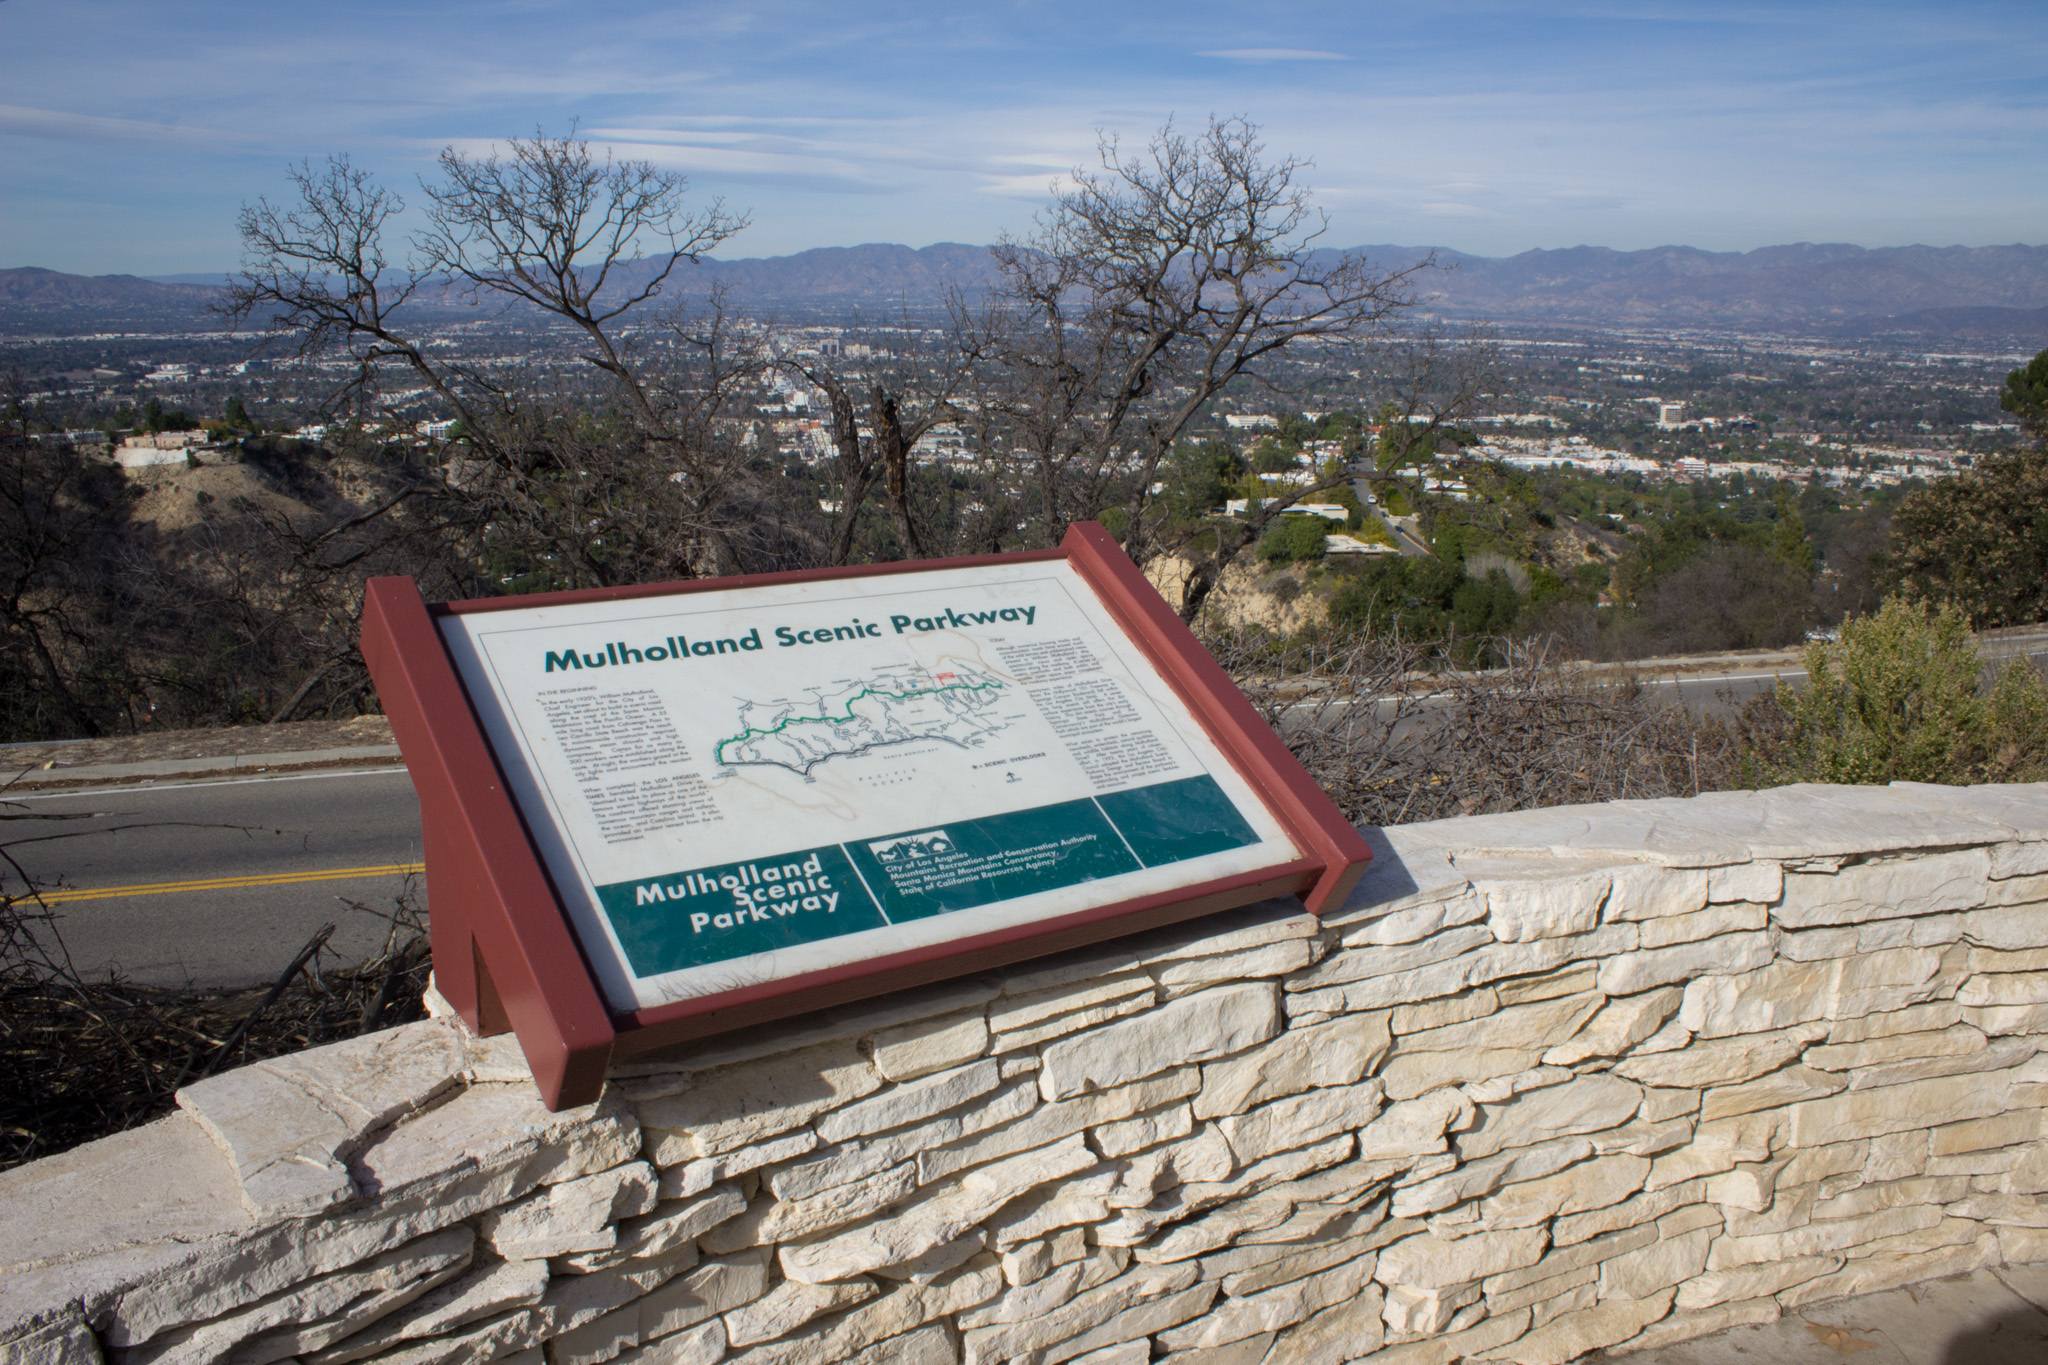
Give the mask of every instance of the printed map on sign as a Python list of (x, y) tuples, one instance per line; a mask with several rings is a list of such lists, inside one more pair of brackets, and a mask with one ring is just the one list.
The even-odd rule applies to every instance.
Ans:
[(967, 749), (981, 745), (1007, 727), (996, 711), (1007, 684), (996, 676), (965, 664), (949, 665), (936, 672), (915, 665), (882, 670), (866, 678), (812, 690), (804, 698), (742, 702), (737, 731), (717, 743), (713, 761), (728, 767), (775, 766), (804, 776), (826, 761), (858, 757), (886, 747), (936, 741)]

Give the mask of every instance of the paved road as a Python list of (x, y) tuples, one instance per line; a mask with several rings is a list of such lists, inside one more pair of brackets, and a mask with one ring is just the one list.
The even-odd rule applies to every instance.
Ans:
[(350, 899), (386, 912), (409, 884), (424, 904), (423, 880), (411, 872), (421, 860), (418, 806), (406, 771), (387, 767), (371, 771), (112, 788), (12, 798), (7, 809), (14, 814), (81, 816), (73, 821), (8, 821), (9, 851), (31, 876), (61, 885), (51, 897), (64, 941), (79, 971), (100, 974), (117, 967), (126, 979), (157, 985), (241, 985), (272, 981), (306, 940), (329, 920), (340, 926), (331, 942), (344, 958), (355, 961), (382, 947), (388, 925), (375, 915), (349, 908)]

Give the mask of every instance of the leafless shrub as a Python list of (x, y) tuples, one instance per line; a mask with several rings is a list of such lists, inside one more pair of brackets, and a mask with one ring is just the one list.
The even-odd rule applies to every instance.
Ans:
[(1613, 678), (1551, 661), (1539, 647), (1506, 640), (1496, 646), (1505, 667), (1481, 670), (1462, 667), (1452, 653), (1385, 636), (1328, 636), (1289, 641), (1250, 630), (1209, 637), (1210, 649), (1310, 772), (1351, 820), (1380, 825), (1556, 805), (1695, 794), (1742, 785), (1740, 730), (1656, 701), (1633, 678)]
[(325, 943), (331, 924), (296, 954), (271, 987), (235, 990), (150, 987), (78, 972), (65, 948), (50, 887), (32, 880), (10, 850), (26, 841), (65, 837), (64, 816), (31, 811), (20, 803), (0, 804), (0, 1169), (7, 1169), (134, 1126), (169, 1110), (179, 1086), (219, 1070), (418, 1019), (429, 963), (424, 918), (410, 884), (388, 912), (349, 902), (350, 909), (387, 919), (391, 928), (379, 953), (339, 969)]

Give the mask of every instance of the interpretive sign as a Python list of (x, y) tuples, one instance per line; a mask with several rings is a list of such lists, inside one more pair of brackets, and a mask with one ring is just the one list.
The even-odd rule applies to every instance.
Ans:
[[(583, 978), (577, 1022), (609, 1051), (635, 1051), (1296, 890), (1318, 908), (1349, 887), (1368, 856), (1361, 841), (1101, 529), (1083, 525), (1055, 552), (423, 606), (407, 580), (376, 580), (366, 612), (365, 651), (410, 766), (447, 765), (447, 798), (473, 815), (437, 819), (435, 781), (421, 784), (437, 979), (449, 994), (442, 915), (461, 921), (447, 952), (470, 966), (467, 999), (449, 996), (481, 1028), (510, 1021), (534, 1061), (525, 1015), (547, 1014), (555, 1051), (576, 1051), (530, 974)], [(530, 884), (511, 915), (459, 890), (446, 908), (443, 891), (524, 845)], [(489, 856), (447, 849), (481, 825), (499, 824)], [(577, 960), (542, 960), (568, 945), (525, 921), (550, 913)], [(443, 699), (423, 706), (417, 684), (439, 668)]]

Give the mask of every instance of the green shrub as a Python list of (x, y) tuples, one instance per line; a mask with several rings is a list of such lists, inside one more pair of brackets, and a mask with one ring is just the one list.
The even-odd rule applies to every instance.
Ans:
[(1324, 557), (1329, 523), (1318, 515), (1284, 514), (1269, 526), (1259, 546), (1259, 554), (1269, 563), (1319, 561)]
[(1782, 726), (1756, 755), (1766, 782), (1878, 783), (1912, 781), (1958, 785), (1976, 782), (2036, 780), (2048, 771), (2048, 683), (2024, 660), (2014, 660), (1985, 686), (1984, 669), (1961, 609), (1888, 598), (1876, 615), (1844, 621), (1838, 641), (1815, 643), (1805, 650), (1807, 685), (1797, 689), (1780, 682), (1773, 699)]

